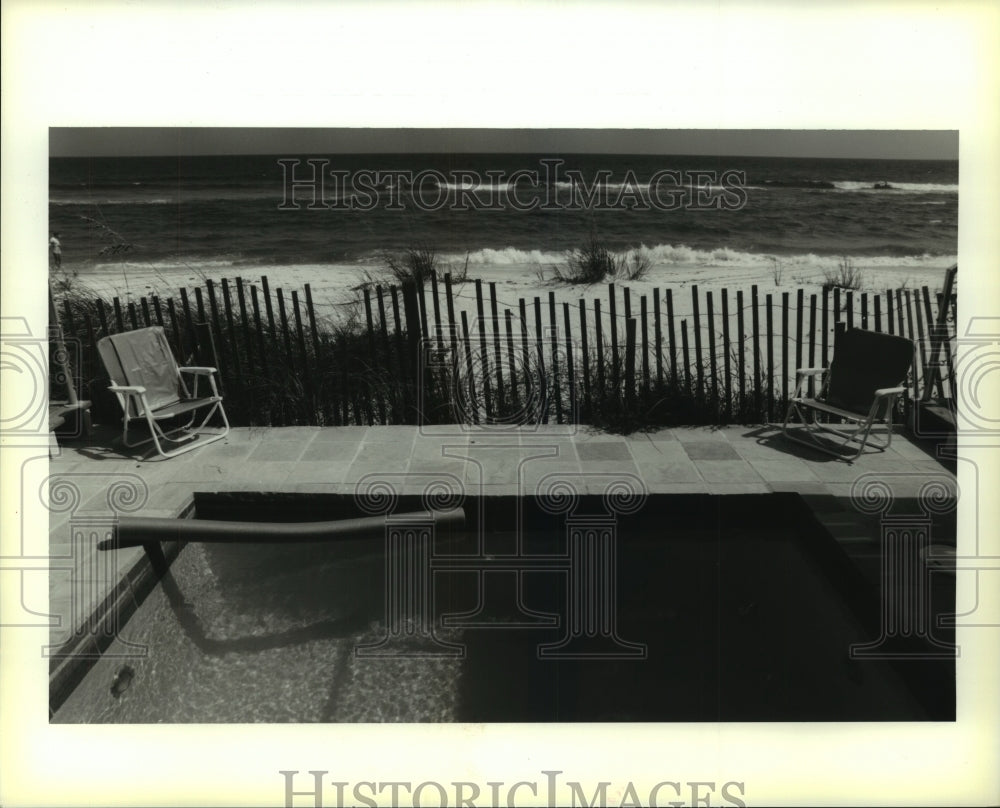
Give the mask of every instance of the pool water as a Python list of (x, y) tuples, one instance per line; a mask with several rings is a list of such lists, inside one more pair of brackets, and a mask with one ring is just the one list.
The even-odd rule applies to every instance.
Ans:
[[(357, 654), (355, 649), (375, 646), (387, 633), (385, 553), (379, 540), (347, 551), (337, 544), (188, 544), (108, 649), (56, 712), (54, 722), (393, 722), (670, 721), (859, 721), (952, 720), (954, 716), (954, 660), (936, 662), (930, 677), (912, 677), (906, 663), (850, 659), (849, 646), (877, 638), (877, 603), (836, 557), (837, 545), (798, 509), (765, 497), (695, 498), (662, 496), (618, 523), (615, 626), (626, 653), (604, 658), (551, 658), (539, 649), (557, 645), (572, 621), (567, 609), (570, 575), (565, 569), (527, 564), (520, 573), (512, 571), (507, 553), (557, 558), (567, 552), (566, 532), (558, 518), (543, 514), (522, 516), (523, 530), (511, 530), (513, 517), (488, 521), (497, 528), (482, 538), (472, 533), (437, 537), (434, 557), (468, 559), (483, 548), (489, 557), (477, 563), (436, 566), (433, 573), (433, 639), (416, 633), (400, 646), (410, 655), (395, 658)], [(499, 500), (471, 507), (513, 514), (512, 503)], [(309, 518), (309, 511), (295, 505), (288, 512), (295, 519)], [(475, 612), (471, 624), (442, 617)], [(223, 518), (210, 502), (198, 512)]]

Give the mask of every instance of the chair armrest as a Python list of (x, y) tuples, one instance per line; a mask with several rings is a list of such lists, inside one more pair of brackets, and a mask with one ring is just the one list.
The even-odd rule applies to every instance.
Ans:
[(829, 368), (799, 368), (795, 370), (797, 375), (821, 375), (827, 372)]
[(907, 388), (901, 386), (899, 387), (877, 389), (874, 394), (877, 398), (892, 395), (903, 394)]
[(217, 368), (211, 367), (189, 366), (184, 366), (177, 369), (182, 372), (186, 372), (199, 375), (209, 375), (217, 372)]
[(143, 386), (122, 386), (111, 384), (108, 389), (112, 392), (120, 393), (144, 395), (147, 389)]

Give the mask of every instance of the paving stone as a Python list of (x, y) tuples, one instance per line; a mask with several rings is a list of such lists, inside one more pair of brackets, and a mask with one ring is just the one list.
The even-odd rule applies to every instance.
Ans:
[(678, 440), (674, 433), (674, 429), (665, 428), (659, 430), (647, 432), (635, 433), (625, 437), (626, 442), (633, 444), (664, 442), (676, 443)]
[(296, 440), (283, 440), (281, 441), (265, 441), (253, 450), (248, 459), (249, 463), (283, 461), (295, 461), (301, 457), (306, 447), (304, 442)]
[(325, 483), (338, 483), (343, 482), (346, 476), (351, 463), (345, 461), (307, 462), (300, 461), (294, 465), (283, 482), (290, 483), (308, 482)]
[(327, 427), (321, 428), (313, 440), (313, 442), (360, 442), (366, 437), (369, 427), (363, 426), (349, 425), (351, 426)]
[(436, 467), (428, 467), (424, 468), (411, 464), (405, 475), (406, 480), (411, 484), (420, 484), (425, 485), (437, 482), (450, 486), (455, 485), (464, 487), (466, 479), (466, 464), (455, 461), (449, 464), (440, 464)]
[(625, 439), (620, 435), (606, 432), (587, 425), (582, 425), (573, 438), (578, 445), (586, 443), (603, 442), (621, 442)]
[[(203, 448), (193, 460), (200, 462), (210, 462), (215, 459), (247, 459), (257, 446), (249, 442), (229, 443), (224, 441), (211, 444)], [(179, 456), (176, 460), (183, 461), (185, 456)]]
[(764, 480), (769, 482), (792, 481), (807, 482), (811, 481), (815, 482), (819, 479), (813, 474), (808, 464), (804, 462), (792, 459), (784, 459), (782, 460), (754, 460), (750, 464), (753, 468)]
[[(468, 430), (460, 427), (445, 435), (426, 434), (416, 427), (235, 428), (226, 439), (173, 459), (142, 461), (121, 451), (117, 430), (109, 430), (106, 449), (94, 445), (64, 448), (48, 465), (48, 474), (80, 474), (85, 515), (105, 512), (108, 481), (115, 475), (133, 474), (148, 484), (149, 498), (138, 514), (172, 519), (191, 503), (193, 491), (231, 490), (353, 494), (358, 479), (370, 472), (384, 475), (392, 469), (401, 490), (422, 493), (426, 481), (420, 473), (439, 474), (445, 483), (454, 469), (467, 496), (509, 496), (528, 493), (550, 472), (580, 473), (586, 493), (602, 494), (609, 481), (635, 474), (651, 493), (683, 495), (704, 492), (721, 495), (795, 491), (828, 520), (843, 542), (865, 546), (850, 499), (855, 480), (865, 473), (883, 473), (897, 497), (914, 498), (925, 483), (954, 477), (930, 456), (898, 434), (889, 452), (866, 455), (853, 465), (787, 441), (775, 427), (684, 427), (622, 437), (587, 428), (546, 425), (537, 431)], [(52, 513), (44, 549), (55, 567), (72, 545), (69, 513)], [(49, 578), (50, 611), (68, 609), (71, 577), (54, 573)], [(114, 553), (116, 577), (123, 578), (143, 557), (141, 549), (131, 548)], [(482, 462), (485, 482), (474, 463), (437, 457), (444, 442)], [(558, 456), (524, 460), (547, 446), (556, 446)], [(701, 452), (704, 457), (729, 459), (690, 459)], [(101, 583), (110, 592), (116, 581)]]
[(828, 462), (813, 462), (808, 466), (817, 479), (828, 482), (839, 483), (851, 483), (867, 471), (852, 464), (831, 458)]
[(730, 445), (744, 458), (753, 460), (760, 459), (798, 459), (799, 451), (792, 452), (790, 448), (798, 446), (790, 441), (783, 440), (779, 437), (758, 441), (753, 439), (745, 438), (730, 441)]
[(522, 459), (515, 454), (505, 453), (492, 456), (485, 460), (479, 468), (473, 463), (468, 464), (466, 470), (466, 479), (471, 482), (487, 485), (516, 484), (518, 480), (519, 469)]
[(726, 432), (720, 429), (709, 427), (674, 427), (673, 433), (677, 440), (685, 443), (711, 441), (728, 441), (728, 436)]
[(632, 459), (627, 460), (613, 460), (581, 462), (581, 471), (586, 474), (590, 473), (613, 474), (630, 474), (638, 476), (639, 472), (637, 465)]
[(711, 482), (707, 483), (708, 493), (715, 495), (726, 495), (765, 494), (770, 493), (768, 486), (763, 483), (756, 484), (752, 483), (723, 483)]
[(264, 463), (252, 462), (233, 467), (229, 472), (227, 482), (231, 484), (255, 484), (261, 486), (260, 490), (273, 490), (272, 486), (285, 480), (297, 464), (291, 461), (275, 461)]
[(694, 463), (686, 459), (681, 461), (668, 461), (658, 465), (651, 465), (647, 463), (638, 463), (638, 475), (649, 483), (701, 483), (703, 479)]
[(458, 441), (454, 438), (417, 435), (412, 446), (412, 454), (417, 455), (428, 456), (441, 455), (442, 446), (459, 444), (457, 445), (467, 446), (468, 441)]
[(404, 470), (410, 456), (411, 445), (404, 443), (371, 443), (365, 442), (360, 445), (353, 463), (373, 465), (379, 465), (384, 468), (395, 470)]
[(685, 445), (678, 441), (665, 441), (628, 444), (628, 448), (633, 458), (640, 464), (645, 462), (658, 463), (673, 461), (691, 462), (685, 449)]
[(576, 447), (579, 458), (582, 464), (588, 464), (594, 461), (631, 461), (632, 457), (627, 446), (624, 442), (593, 442), (580, 444)]
[(740, 461), (741, 457), (728, 442), (724, 443), (720, 441), (708, 441), (704, 442), (685, 442), (683, 446), (690, 460), (731, 460)]
[(535, 494), (544, 490), (552, 480), (558, 479), (568, 481), (569, 485), (578, 486), (581, 490), (585, 488), (585, 478), (581, 473), (580, 464), (573, 464), (541, 461), (523, 466), (521, 481), (523, 491), (527, 494)]
[(351, 463), (355, 459), (361, 445), (361, 441), (325, 441), (315, 440), (306, 448), (299, 459), (302, 462), (331, 461)]
[(412, 445), (417, 436), (418, 429), (416, 426), (393, 425), (389, 426), (370, 427), (364, 437), (364, 444), (383, 443), (390, 443)]
[(469, 492), (469, 485), (460, 476), (450, 475), (432, 475), (408, 473), (401, 479), (399, 489), (404, 493), (413, 494), (423, 496), (429, 493), (440, 497), (446, 492), (461, 497), (467, 496)]
[(342, 493), (346, 487), (341, 483), (294, 482), (288, 485), (288, 490), (294, 493), (313, 494), (331, 494)]
[[(599, 474), (595, 473), (585, 475), (586, 487), (586, 494), (604, 496), (609, 486), (613, 486), (617, 483), (623, 482), (632, 485), (637, 474), (633, 473), (623, 473), (608, 472)], [(635, 486), (638, 491), (648, 493), (649, 485), (639, 477), (639, 484)]]
[(518, 435), (507, 432), (499, 433), (501, 432), (494, 433), (485, 431), (470, 433), (468, 441), (469, 446), (487, 447), (494, 446), (521, 446), (521, 440)]
[(699, 479), (699, 482), (684, 482), (662, 481), (653, 480), (647, 483), (650, 493), (665, 494), (686, 494), (707, 493), (709, 484)]
[(750, 464), (740, 460), (735, 461), (721, 460), (706, 460), (704, 461), (696, 461), (695, 465), (706, 482), (713, 483), (733, 483), (742, 482), (763, 484), (763, 481)]
[(265, 442), (278, 441), (297, 441), (303, 443), (309, 442), (317, 436), (322, 430), (318, 427), (290, 426), (292, 427), (270, 427), (261, 429), (260, 439)]
[(816, 481), (797, 481), (793, 480), (783, 481), (769, 481), (769, 486), (772, 491), (777, 492), (792, 492), (804, 495), (824, 495), (828, 493), (828, 489), (824, 483)]

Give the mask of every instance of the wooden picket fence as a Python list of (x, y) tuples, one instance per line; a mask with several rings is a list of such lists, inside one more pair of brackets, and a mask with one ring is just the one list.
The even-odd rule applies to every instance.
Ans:
[(954, 295), (933, 295), (927, 286), (870, 293), (832, 288), (821, 292), (744, 290), (659, 288), (636, 299), (629, 287), (610, 283), (601, 297), (558, 302), (552, 289), (546, 295), (501, 302), (495, 284), (473, 280), (475, 300), (459, 299), (457, 280), (431, 273), (421, 287), (413, 282), (362, 290), (364, 322), (353, 328), (334, 328), (317, 315), (311, 288), (272, 291), (266, 276), (258, 283), (224, 279), (163, 299), (154, 294), (131, 302), (62, 300), (63, 329), (80, 344), (79, 393), (93, 401), (95, 421), (113, 421), (119, 418), (96, 354), (96, 343), (103, 335), (154, 325), (163, 326), (180, 362), (218, 366), (230, 420), (243, 425), (434, 423), (589, 423), (625, 429), (652, 423), (756, 423), (780, 419), (794, 389), (796, 368), (829, 366), (836, 328), (857, 327), (906, 336), (916, 344), (916, 358), (909, 382), (909, 397), (952, 398), (950, 340), (954, 332)]

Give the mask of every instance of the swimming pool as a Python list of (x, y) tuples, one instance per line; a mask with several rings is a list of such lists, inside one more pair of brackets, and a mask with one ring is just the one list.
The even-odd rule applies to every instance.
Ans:
[[(529, 497), (469, 498), (464, 529), (440, 529), (420, 551), (398, 556), (416, 577), (404, 588), (392, 577), (384, 539), (344, 543), (187, 544), (99, 660), (57, 708), (53, 723), (256, 722), (807, 721), (954, 720), (954, 659), (908, 660), (851, 657), (849, 648), (879, 636), (879, 595), (795, 493), (747, 496), (651, 495), (639, 511), (615, 516), (612, 544), (601, 544), (601, 498), (581, 497), (579, 512), (593, 516), (586, 531), (574, 533), (567, 518)], [(241, 494), (196, 494), (193, 518), (308, 521), (358, 516), (349, 498), (336, 495)], [(934, 609), (953, 612), (953, 576), (935, 576)], [(593, 563), (577, 567), (570, 560), (581, 547)]]

